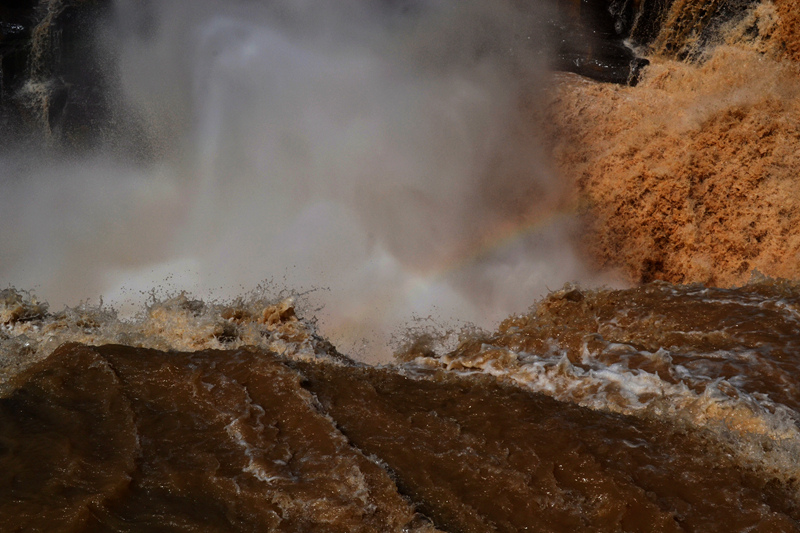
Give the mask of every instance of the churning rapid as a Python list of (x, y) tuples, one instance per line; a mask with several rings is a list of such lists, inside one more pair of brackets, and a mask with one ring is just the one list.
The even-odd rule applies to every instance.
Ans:
[(800, 4), (795, 0), (509, 2), (349, 1), (147, 2), (92, 0), (20, 0), (0, 9), (0, 124), (4, 129), (0, 166), (0, 357), (0, 531), (405, 531), (430, 532), (607, 531), (800, 531), (800, 196), (795, 185), (800, 167)]
[(90, 308), (50, 314), (42, 305), (12, 290), (4, 293), (2, 434), (0, 522), (4, 530), (173, 531), (785, 531), (799, 531), (798, 485), (800, 444), (799, 342), (800, 286), (763, 279), (736, 290), (652, 283), (635, 289), (590, 291), (569, 287), (548, 296), (530, 314), (511, 317), (493, 334), (465, 334), (455, 351), (436, 355), (425, 336), (409, 344), (397, 364), (378, 368), (354, 363), (316, 335), (312, 324), (298, 319), (290, 300), (241, 303), (220, 308), (183, 298), (153, 304), (138, 323), (116, 321), (112, 313)]

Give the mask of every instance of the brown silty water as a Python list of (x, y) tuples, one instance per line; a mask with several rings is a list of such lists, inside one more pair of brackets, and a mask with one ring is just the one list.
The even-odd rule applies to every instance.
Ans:
[(184, 531), (388, 531), (433, 530), (430, 520), (445, 531), (572, 531), (584, 528), (601, 531), (704, 531), (723, 530), (796, 531), (798, 514), (793, 488), (740, 464), (711, 437), (658, 421), (611, 414), (574, 406), (482, 377), (435, 371), (422, 375), (326, 361), (290, 362), (268, 353), (249, 350), (182, 353), (163, 352), (112, 345), (96, 348), (67, 344), (32, 370), (18, 389), (2, 401), (4, 482), (0, 518), (5, 529), (64, 531), (145, 531), (164, 527)]
[[(0, 523), (25, 530), (146, 531), (165, 526), (177, 531), (540, 531), (800, 531), (797, 501), (798, 401), (796, 324), (800, 315), (800, 292), (795, 284), (762, 280), (737, 290), (653, 283), (636, 289), (587, 291), (569, 287), (550, 295), (529, 315), (509, 318), (494, 335), (467, 333), (455, 351), (436, 355), (419, 338), (400, 358), (407, 361), (381, 369), (353, 363), (318, 338), (287, 302), (267, 306), (258, 314), (254, 305), (227, 306), (221, 314), (199, 302), (164, 305), (138, 328), (144, 332), (188, 318), (229, 324), (223, 339), (219, 329), (205, 329), (206, 346), (263, 338), (262, 348), (182, 352), (116, 345), (67, 344), (40, 359), (35, 331), (60, 330), (62, 335), (94, 335), (98, 344), (116, 327), (111, 320), (66, 321), (63, 315), (16, 313), (3, 329), (24, 328), (29, 336), (28, 361), (6, 381), (0, 412), (3, 419)], [(182, 329), (163, 330), (159, 343), (186, 343)], [(130, 344), (144, 344), (155, 335), (134, 336), (127, 325)], [(202, 328), (194, 327), (194, 346), (202, 348)]]

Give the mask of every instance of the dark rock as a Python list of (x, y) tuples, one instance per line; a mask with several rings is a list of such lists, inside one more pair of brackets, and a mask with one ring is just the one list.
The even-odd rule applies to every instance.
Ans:
[(635, 0), (561, 0), (558, 4), (561, 20), (553, 26), (554, 40), (558, 43), (556, 56), (552, 66), (555, 70), (573, 72), (603, 82), (635, 85), (638, 81), (641, 69), (649, 63), (646, 59), (638, 57), (625, 41), (630, 32), (637, 15)]
[(112, 124), (109, 98), (110, 66), (96, 50), (96, 33), (110, 8), (110, 0), (15, 0), (0, 9), (0, 66), (2, 73), (0, 91), (0, 115), (6, 148), (11, 140), (24, 140), (54, 145), (84, 146), (95, 144), (105, 137)]

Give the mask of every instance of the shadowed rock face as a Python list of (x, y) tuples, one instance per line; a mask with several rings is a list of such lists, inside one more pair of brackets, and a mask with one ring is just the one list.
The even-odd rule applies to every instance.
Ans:
[(574, 0), (561, 0), (557, 2), (560, 21), (552, 27), (557, 45), (553, 68), (559, 71), (573, 72), (598, 81), (633, 85), (637, 83), (642, 68), (648, 64), (647, 60), (637, 56), (625, 42), (630, 33), (631, 25), (637, 14), (636, 7), (632, 1), (622, 2), (615, 0), (586, 1)]
[(110, 6), (109, 0), (17, 0), (0, 9), (0, 64), (2, 68), (2, 86), (0, 90), (0, 103), (4, 124), (9, 131), (32, 137), (34, 141), (57, 141), (67, 146), (78, 147), (93, 143), (110, 129), (111, 115), (109, 96), (109, 74), (111, 70), (96, 49), (96, 30), (102, 22)]
[(29, 53), (32, 29), (35, 24), (34, 0), (20, 0), (5, 3), (0, 9), (0, 117), (4, 126), (8, 126), (11, 105), (10, 98), (19, 87), (21, 81), (25, 76)]
[(15, 63), (9, 59), (13, 52), (25, 47), (26, 41), (30, 39), (32, 28), (36, 23), (35, 4), (34, 0), (10, 0), (0, 7), (0, 49), (3, 54), (3, 62), (4, 76), (12, 78), (19, 75), (23, 67), (15, 68)]

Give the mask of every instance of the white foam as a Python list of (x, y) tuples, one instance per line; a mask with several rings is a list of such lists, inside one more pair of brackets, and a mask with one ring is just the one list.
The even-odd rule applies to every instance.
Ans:
[[(518, 352), (484, 342), (479, 350), (433, 357), (418, 357), (410, 366), (441, 367), (460, 372), (481, 371), (553, 398), (597, 410), (664, 420), (672, 424), (685, 424), (712, 434), (737, 454), (742, 462), (787, 480), (800, 475), (795, 459), (800, 450), (800, 413), (773, 401), (764, 394), (749, 393), (737, 387), (737, 379), (710, 378), (695, 370), (673, 364), (670, 352), (663, 348), (652, 353), (619, 343), (608, 343), (603, 349), (642, 356), (668, 364), (678, 381), (672, 384), (655, 373), (627, 366), (625, 356), (608, 365), (584, 344), (580, 366), (571, 363), (566, 350), (560, 350), (556, 342), (548, 353), (540, 354)], [(713, 359), (738, 360), (752, 358), (747, 349), (730, 352), (720, 350), (710, 354), (693, 354), (699, 358), (707, 356)]]

